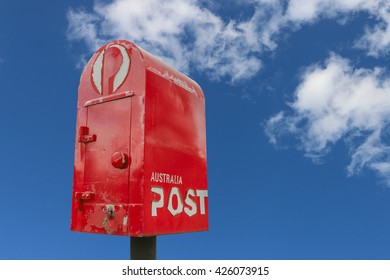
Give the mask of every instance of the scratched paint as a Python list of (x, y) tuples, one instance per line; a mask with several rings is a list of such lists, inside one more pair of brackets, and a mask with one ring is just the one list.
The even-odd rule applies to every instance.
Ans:
[(126, 228), (127, 226), (128, 220), (128, 216), (124, 216), (123, 219), (123, 227)]
[[(127, 230), (123, 224), (124, 217), (127, 217), (127, 212), (122, 205), (96, 205), (88, 211), (88, 215), (86, 225), (84, 230), (88, 232), (99, 232), (103, 230), (108, 234), (118, 234), (125, 233)], [(114, 214), (112, 217), (106, 210), (112, 210)]]

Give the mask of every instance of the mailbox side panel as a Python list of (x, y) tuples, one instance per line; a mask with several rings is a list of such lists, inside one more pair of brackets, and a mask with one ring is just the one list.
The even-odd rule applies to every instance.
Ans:
[(144, 235), (153, 235), (201, 231), (208, 230), (208, 203), (206, 149), (205, 120), (205, 106), (203, 94), (198, 86), (196, 90), (191, 85), (191, 80), (184, 81), (182, 77), (175, 77), (174, 73), (160, 72), (149, 68), (146, 72), (145, 123), (145, 171), (144, 194)]
[(71, 230), (83, 232), (122, 235), (141, 236), (143, 229), (143, 193), (144, 171), (144, 122), (145, 66), (140, 50), (130, 42), (119, 40), (103, 46), (95, 53), (86, 66), (80, 80), (77, 112), (74, 179), (72, 197), (72, 207)]

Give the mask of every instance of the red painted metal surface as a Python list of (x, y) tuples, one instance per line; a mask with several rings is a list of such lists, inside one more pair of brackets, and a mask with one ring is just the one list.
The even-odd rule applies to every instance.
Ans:
[(72, 206), (71, 229), (75, 231), (132, 236), (147, 236), (208, 230), (208, 203), (205, 116), (205, 105), (203, 92), (197, 83), (181, 73), (168, 66), (137, 46), (127, 41), (121, 40), (112, 42), (102, 47), (95, 53), (86, 66), (81, 77), (78, 95), (76, 141)]

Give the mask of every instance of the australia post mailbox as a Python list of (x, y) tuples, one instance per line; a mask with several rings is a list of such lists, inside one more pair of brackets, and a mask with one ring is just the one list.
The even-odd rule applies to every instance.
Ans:
[(205, 121), (205, 104), (203, 92), (197, 83), (154, 57), (131, 42), (120, 40), (105, 45), (94, 54), (86, 66), (81, 77), (78, 93), (74, 173), (72, 201), (71, 229), (75, 231), (132, 236), (147, 236), (208, 230), (208, 202)]

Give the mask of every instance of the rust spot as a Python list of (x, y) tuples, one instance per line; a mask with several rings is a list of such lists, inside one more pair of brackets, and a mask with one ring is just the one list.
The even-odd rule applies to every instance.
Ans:
[(104, 219), (103, 226), (107, 234), (111, 234), (111, 233), (108, 220), (107, 217)]

